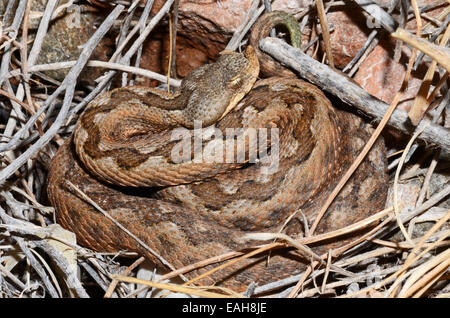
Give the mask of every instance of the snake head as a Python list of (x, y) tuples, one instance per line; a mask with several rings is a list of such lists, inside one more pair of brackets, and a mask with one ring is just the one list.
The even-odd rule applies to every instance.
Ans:
[(185, 108), (183, 112), (186, 119), (184, 125), (191, 129), (195, 121), (201, 122), (203, 127), (209, 126), (221, 119), (233, 109), (251, 89), (256, 80), (259, 73), (259, 63), (253, 48), (249, 45), (244, 53), (240, 53), (228, 50), (222, 51), (218, 59), (215, 63), (204, 66), (195, 70), (186, 77), (181, 87), (181, 95), (189, 95)]
[(243, 72), (235, 76), (228, 81), (228, 86), (232, 89), (236, 91), (235, 96), (230, 100), (229, 104), (220, 118), (221, 119), (235, 107), (239, 102), (251, 89), (253, 85), (256, 80), (259, 73), (259, 62), (255, 52), (252, 46), (248, 46), (244, 54), (245, 57), (248, 61), (248, 65)]
[[(248, 63), (247, 67), (245, 68), (236, 75), (228, 80), (227, 86), (232, 90), (236, 92), (235, 93), (222, 115), (219, 119), (221, 119), (233, 109), (239, 102), (251, 89), (256, 80), (259, 73), (259, 62), (257, 57), (255, 51), (252, 46), (248, 46), (243, 56), (247, 59)], [(224, 50), (221, 55), (231, 54), (229, 55), (238, 54), (232, 51)]]

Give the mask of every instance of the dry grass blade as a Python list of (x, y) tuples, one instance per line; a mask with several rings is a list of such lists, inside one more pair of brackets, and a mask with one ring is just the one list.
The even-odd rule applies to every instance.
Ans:
[(429, 283), (434, 283), (438, 278), (444, 274), (450, 265), (450, 249), (448, 249), (443, 252), (435, 256), (429, 260), (425, 263), (416, 268), (405, 282), (402, 289), (400, 291), (398, 297), (409, 297), (413, 295), (421, 289), (419, 296), (428, 289), (423, 287), (430, 287)]
[(175, 271), (170, 272), (164, 275), (159, 279), (156, 281), (161, 281), (175, 277), (181, 274), (184, 274), (194, 270), (200, 268), (204, 267), (208, 265), (220, 262), (243, 255), (245, 252), (232, 251), (230, 252), (213, 257), (203, 260), (193, 264), (188, 265), (178, 269)]
[[(322, 265), (327, 266), (327, 264), (321, 257), (316, 254), (308, 247), (298, 242), (287, 235), (282, 233), (251, 233), (244, 236), (243, 239), (252, 240), (267, 240), (280, 239), (285, 241), (294, 247), (298, 249), (303, 256), (307, 259), (313, 259)], [(331, 268), (335, 271), (344, 275), (348, 275), (349, 273), (335, 265), (331, 265)]]
[[(434, 242), (430, 247), (425, 248), (419, 255), (418, 252), (422, 247), (425, 243), (428, 238), (439, 228), (446, 222), (450, 219), (450, 209), (446, 215), (429, 230), (421, 239), (421, 240), (410, 253), (403, 266), (396, 274), (397, 278), (397, 282), (399, 280), (408, 268), (410, 266), (415, 262), (429, 250), (434, 247), (434, 245), (443, 240), (447, 237), (448, 233), (441, 236), (438, 241)], [(431, 264), (435, 264), (433, 260)], [(439, 265), (439, 260), (438, 263)]]
[[(428, 95), (429, 89), (431, 85), (432, 79), (436, 71), (437, 61), (433, 60), (427, 71), (427, 72), (420, 87), (413, 105), (408, 113), (409, 118), (414, 125), (418, 125), (419, 122), (422, 118), (432, 100), (431, 98), (436, 94), (437, 90), (433, 91), (436, 93), (432, 94), (429, 99)], [(445, 47), (449, 39), (450, 35), (450, 27), (447, 28), (439, 44), (441, 47)], [(445, 82), (448, 76), (448, 70), (446, 75), (443, 76), (441, 81)]]
[[(301, 244), (306, 244), (319, 242), (350, 233), (361, 229), (371, 224), (380, 219), (392, 211), (392, 208), (388, 208), (366, 219), (339, 230), (310, 237), (303, 238), (295, 241), (287, 237), (287, 238), (293, 246), (297, 247)], [(205, 273), (184, 284), (189, 284), (208, 276), (215, 272), (238, 262), (243, 259), (256, 255), (270, 249), (284, 247), (286, 245), (279, 243), (272, 243), (263, 246), (255, 250), (221, 265)], [(193, 269), (210, 264), (214, 262), (222, 261), (224, 257), (236, 257), (236, 252), (223, 256), (218, 256), (219, 259), (214, 258), (210, 261), (205, 263), (201, 262), (196, 265), (188, 266), (185, 270), (181, 269), (175, 272), (175, 274), (165, 275), (161, 280), (173, 277), (180, 272), (184, 273)], [(245, 239), (270, 240), (274, 238), (279, 238), (286, 239), (285, 235), (278, 233), (252, 233), (243, 238)], [(349, 274), (338, 267), (333, 266), (333, 269), (338, 272), (343, 272), (344, 275)], [(317, 264), (324, 261), (319, 256), (318, 261), (314, 263)], [(305, 253), (310, 254), (309, 248)], [(303, 246), (300, 247), (303, 251)], [(309, 273), (304, 278), (306, 278)]]
[[(394, 208), (390, 207), (371, 216), (363, 220), (354, 223), (346, 227), (333, 231), (317, 235), (296, 239), (295, 242), (301, 244), (306, 244), (317, 243), (322, 241), (326, 241), (337, 238), (340, 236), (346, 235), (356, 231), (362, 230), (362, 229), (371, 225), (380, 220), (388, 214), (392, 212)], [(268, 233), (265, 232), (261, 233), (252, 233), (245, 236), (244, 238), (251, 239), (264, 240), (268, 240), (279, 237), (279, 233)]]
[(411, 274), (411, 272), (407, 273), (407, 276), (405, 276), (406, 271), (418, 260), (429, 251), (439, 246), (444, 239), (447, 238), (450, 233), (450, 231), (446, 231), (440, 234), (439, 238), (434, 242), (428, 245), (423, 251), (418, 254), (417, 253), (424, 245), (427, 239), (431, 237), (432, 234), (436, 232), (436, 230), (449, 220), (450, 216), (450, 211), (438, 222), (422, 237), (418, 243), (415, 243), (414, 249), (410, 252), (408, 257), (400, 269), (386, 278), (370, 287), (361, 290), (355, 293), (344, 296), (342, 297), (352, 297), (372, 291), (378, 289), (382, 288), (388, 284), (392, 283), (390, 290), (391, 295), (394, 296), (398, 286)]
[[(193, 287), (176, 285), (177, 284), (160, 283), (143, 280), (132, 277), (125, 276), (121, 275), (111, 275), (111, 278), (116, 280), (130, 283), (146, 285), (154, 288), (168, 290), (175, 292), (185, 293), (185, 294), (198, 296), (208, 298), (228, 298), (232, 297), (234, 298), (238, 297), (242, 298), (243, 296), (236, 293), (232, 291), (228, 291), (230, 295), (227, 295), (205, 291), (198, 288)], [(225, 290), (227, 289), (220, 288), (220, 290)]]
[(390, 35), (393, 37), (399, 39), (409, 44), (415, 48), (423, 52), (428, 55), (433, 59), (443, 66), (446, 70), (450, 72), (450, 49), (443, 47), (438, 46), (416, 36), (403, 29), (400, 28)]
[(222, 269), (230, 266), (242, 260), (253, 256), (259, 254), (277, 247), (283, 247), (286, 245), (279, 243), (271, 243), (273, 244), (268, 244), (254, 250), (241, 256), (231, 260), (206, 272), (184, 283), (184, 285), (188, 285), (193, 283), (210, 275)]

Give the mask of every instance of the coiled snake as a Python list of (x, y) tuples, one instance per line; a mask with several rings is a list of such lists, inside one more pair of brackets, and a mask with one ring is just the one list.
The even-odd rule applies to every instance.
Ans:
[[(63, 144), (51, 162), (48, 180), (48, 195), (59, 223), (76, 234), (80, 243), (95, 250), (106, 251), (130, 250), (140, 253), (159, 266), (164, 267), (160, 260), (100, 213), (67, 185), (70, 181), (135, 235), (177, 268), (233, 250), (242, 250), (262, 242), (242, 242), (241, 237), (248, 232), (283, 232), (294, 238), (303, 235), (304, 216), (310, 224), (329, 193), (363, 147), (370, 134), (366, 125), (356, 116), (336, 110), (318, 88), (293, 77), (272, 77), (255, 83), (259, 72), (259, 62), (253, 49), (250, 45), (245, 53), (223, 52), (215, 63), (201, 67), (189, 74), (175, 94), (171, 95), (155, 89), (134, 86), (115, 89), (98, 97), (88, 105), (78, 122), (73, 136)], [(331, 231), (358, 221), (383, 208), (386, 196), (385, 156), (383, 142), (378, 142), (333, 203), (315, 233)], [(200, 281), (204, 284), (220, 284), (242, 292), (251, 281), (263, 283), (302, 271), (308, 262), (292, 249), (271, 250), (269, 261), (266, 253), (241, 261)], [(238, 146), (234, 141), (250, 128), (279, 129), (277, 170), (267, 173), (267, 163), (262, 159), (276, 153), (272, 143), (259, 152), (260, 160), (251, 161), (248, 138)], [(192, 159), (211, 145), (212, 140), (230, 150), (244, 152), (242, 162), (226, 161), (205, 162)], [(252, 31), (252, 43), (256, 50), (257, 38), (263, 36), (286, 14), (274, 12), (261, 18)], [(184, 127), (185, 140), (201, 146), (188, 148), (191, 160), (174, 161), (173, 155), (182, 140), (173, 137), (173, 131)], [(195, 139), (195, 121), (201, 121), (204, 128), (213, 129), (216, 138)], [(192, 277), (209, 269), (211, 265), (185, 275)], [(339, 243), (314, 247), (317, 252)], [(234, 135), (227, 134), (226, 128), (237, 128)], [(288, 217), (296, 211), (300, 211), (285, 224)], [(272, 140), (270, 132), (264, 139)]]

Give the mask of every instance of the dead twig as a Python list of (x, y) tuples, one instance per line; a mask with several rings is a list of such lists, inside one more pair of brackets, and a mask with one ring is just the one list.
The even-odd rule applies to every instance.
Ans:
[[(349, 79), (342, 75), (333, 71), (327, 66), (319, 62), (314, 60), (299, 50), (279, 39), (273, 38), (265, 38), (260, 43), (261, 49), (268, 53), (276, 59), (294, 69), (304, 78), (317, 85), (323, 89), (338, 97), (345, 102), (357, 108), (372, 117), (379, 122), (388, 109), (388, 105), (370, 94)], [(441, 156), (445, 158), (450, 158), (450, 130), (436, 124), (429, 124), (418, 139), (429, 145), (434, 145), (441, 148)], [(387, 123), (387, 125), (407, 134), (411, 134), (413, 129), (408, 122), (408, 116), (406, 112), (400, 109), (396, 109)], [(424, 124), (430, 120), (423, 119)]]

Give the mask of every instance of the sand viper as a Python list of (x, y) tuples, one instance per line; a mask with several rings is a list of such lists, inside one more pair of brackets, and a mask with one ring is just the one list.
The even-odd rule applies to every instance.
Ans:
[[(168, 94), (152, 88), (135, 86), (119, 88), (99, 96), (88, 105), (79, 119), (73, 136), (63, 144), (51, 162), (48, 180), (48, 197), (55, 208), (58, 223), (75, 233), (80, 243), (98, 251), (130, 250), (140, 253), (159, 266), (164, 267), (160, 260), (95, 209), (68, 185), (70, 181), (135, 235), (177, 268), (233, 250), (243, 250), (262, 242), (243, 242), (240, 237), (249, 232), (283, 232), (294, 238), (303, 236), (305, 220), (310, 224), (330, 192), (364, 145), (370, 134), (368, 126), (356, 116), (335, 109), (321, 91), (312, 85), (293, 77), (272, 77), (255, 82), (259, 72), (259, 62), (251, 45), (244, 53), (224, 51), (215, 63), (200, 67), (188, 75), (174, 94)], [(380, 140), (374, 147), (329, 209), (316, 231), (321, 233), (337, 229), (362, 219), (383, 208), (387, 196), (384, 145)], [(220, 284), (242, 292), (251, 281), (262, 283), (297, 273), (309, 263), (293, 249), (272, 250), (269, 258), (264, 254), (241, 261), (202, 280), (202, 284)], [(252, 43), (255, 47), (259, 37), (266, 36), (271, 27), (288, 15), (276, 12), (264, 16), (252, 31)], [(256, 153), (251, 151), (252, 141), (250, 132), (255, 132), (259, 141)], [(214, 161), (205, 161), (205, 150), (223, 150), (214, 151)], [(340, 243), (312, 247), (317, 253)], [(185, 275), (192, 277), (211, 268), (211, 265)], [(199, 122), (205, 134), (196, 137)], [(241, 160), (236, 160), (237, 153), (242, 153)], [(286, 223), (287, 218), (296, 212), (295, 216)], [(177, 159), (180, 149), (186, 151)]]

